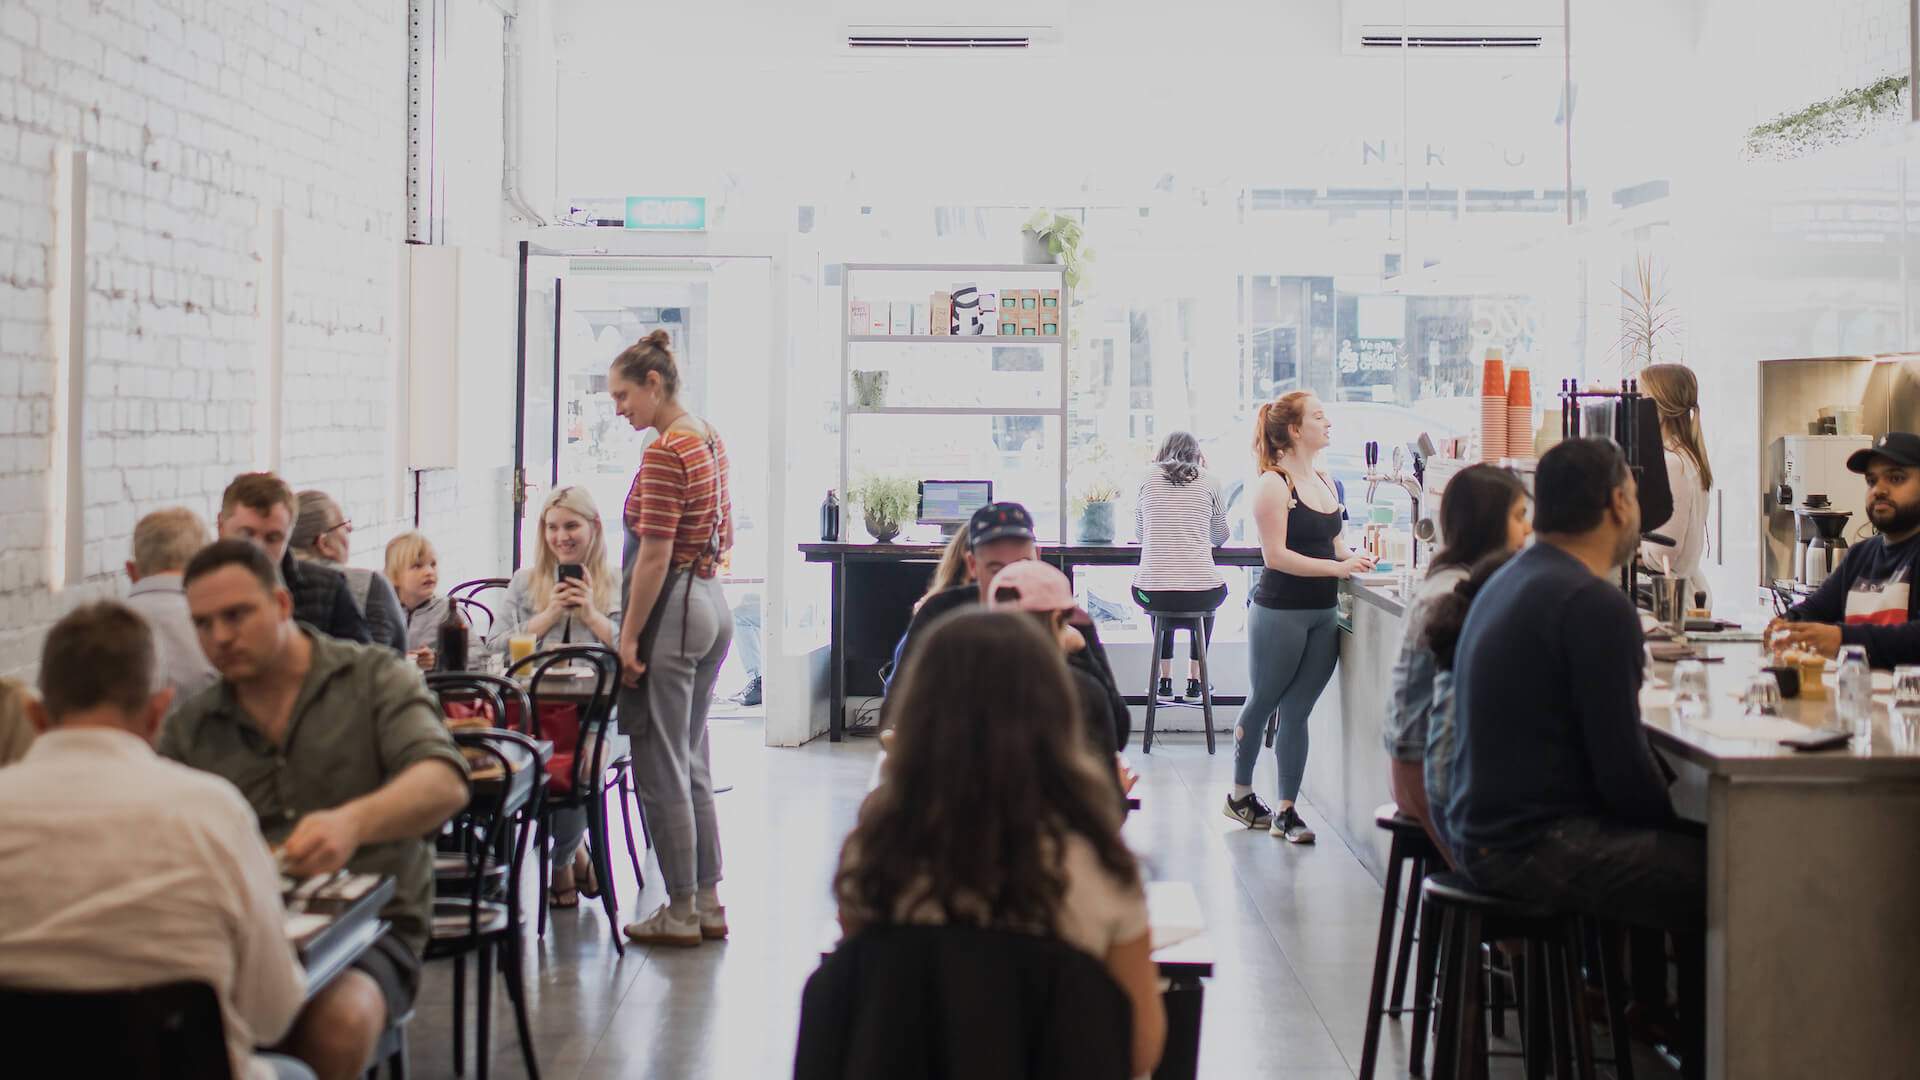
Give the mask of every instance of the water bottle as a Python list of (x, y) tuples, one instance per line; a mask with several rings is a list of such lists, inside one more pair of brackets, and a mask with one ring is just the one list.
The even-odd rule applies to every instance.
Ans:
[(1870, 745), (1872, 729), (1872, 680), (1864, 646), (1846, 645), (1840, 649), (1836, 688), (1836, 706), (1840, 723), (1851, 732), (1854, 743)]

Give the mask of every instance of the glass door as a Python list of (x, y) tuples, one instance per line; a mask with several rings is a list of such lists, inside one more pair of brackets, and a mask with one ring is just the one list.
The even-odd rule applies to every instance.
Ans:
[[(558, 317), (555, 427), (551, 435), (554, 482), (588, 488), (609, 527), (609, 554), (618, 561), (623, 538), (617, 535), (628, 490), (654, 432), (635, 432), (615, 412), (607, 387), (608, 366), (623, 349), (655, 330), (667, 330), (681, 375), (682, 405), (712, 423), (728, 451), (735, 545), (721, 579), (735, 616), (735, 640), (716, 692), (750, 701), (748, 684), (763, 673), (761, 622), (766, 596), (767, 561), (774, 530), (770, 529), (767, 483), (770, 443), (769, 346), (773, 320), (771, 259), (750, 257), (592, 256), (567, 258), (562, 282), (555, 282)], [(528, 545), (540, 542), (530, 527)], [(538, 514), (538, 502), (529, 506), (529, 517)]]
[(558, 398), (556, 391), (560, 362), (562, 311), (566, 259), (532, 253), (529, 243), (520, 243), (520, 311), (515, 371), (516, 385), (515, 468), (512, 483), (514, 532), (513, 541), (513, 569), (531, 560), (540, 541), (537, 518), (545, 498), (555, 484), (558, 455)]

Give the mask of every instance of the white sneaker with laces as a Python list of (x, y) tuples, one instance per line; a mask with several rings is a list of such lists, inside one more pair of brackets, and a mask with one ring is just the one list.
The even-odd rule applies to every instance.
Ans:
[(724, 905), (714, 907), (701, 909), (697, 916), (700, 933), (704, 940), (725, 940), (729, 932)]
[(664, 945), (680, 947), (693, 947), (703, 942), (702, 927), (697, 917), (681, 918), (674, 916), (669, 905), (662, 905), (644, 919), (625, 927), (626, 936), (635, 943), (645, 945)]

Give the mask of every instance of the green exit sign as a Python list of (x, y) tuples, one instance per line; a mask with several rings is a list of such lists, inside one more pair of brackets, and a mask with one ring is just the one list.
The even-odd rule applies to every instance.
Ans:
[(706, 201), (704, 197), (657, 196), (630, 196), (626, 198), (625, 223), (626, 229), (653, 231), (704, 231), (706, 227)]

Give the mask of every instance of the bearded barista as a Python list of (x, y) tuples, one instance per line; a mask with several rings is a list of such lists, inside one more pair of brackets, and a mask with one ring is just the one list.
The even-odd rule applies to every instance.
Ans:
[(1879, 534), (1851, 548), (1839, 567), (1812, 596), (1769, 625), (1766, 640), (1792, 645), (1833, 658), (1843, 644), (1865, 646), (1870, 665), (1879, 669), (1920, 662), (1920, 608), (1916, 579), (1920, 573), (1920, 435), (1895, 431), (1878, 437), (1871, 448), (1856, 451), (1847, 461), (1848, 469), (1863, 476), (1867, 485), (1867, 515)]

